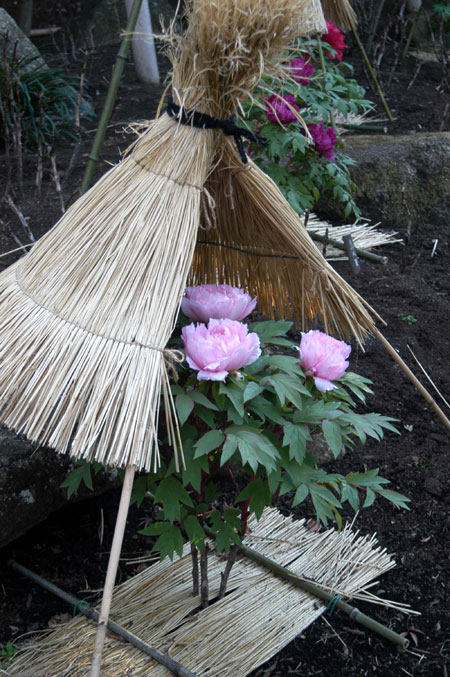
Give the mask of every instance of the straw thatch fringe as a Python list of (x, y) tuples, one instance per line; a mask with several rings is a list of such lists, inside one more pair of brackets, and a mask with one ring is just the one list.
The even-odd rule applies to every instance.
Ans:
[(302, 36), (327, 33), (326, 25), (322, 7), (321, 0), (308, 0), (308, 2), (302, 13), (299, 23), (298, 34)]
[(350, 29), (356, 26), (357, 22), (356, 14), (351, 5), (349, 0), (321, 0), (324, 14), (326, 19), (331, 21), (345, 31)]
[[(212, 674), (216, 677), (242, 677), (275, 654), (325, 611), (325, 606), (317, 599), (272, 575), (264, 568), (247, 559), (238, 559), (232, 569), (225, 598), (198, 613), (199, 597), (192, 597), (190, 548), (187, 544), (182, 559), (171, 563), (167, 560), (153, 565), (115, 589), (111, 617), (160, 651), (164, 651), (199, 676)], [(370, 581), (394, 567), (394, 562), (388, 554), (377, 546), (374, 537), (362, 537), (347, 527), (341, 532), (330, 530), (320, 533), (307, 531), (304, 521), (297, 522), (283, 516), (274, 509), (266, 509), (260, 522), (250, 521), (251, 532), (244, 542), (301, 576), (310, 578), (328, 587), (341, 596), (361, 596)], [(95, 627), (84, 618), (78, 617), (21, 651), (11, 664), (10, 676), (31, 677), (83, 677), (88, 671)], [(125, 676), (129, 669), (135, 677), (170, 675), (168, 671), (132, 647), (108, 635), (104, 655), (103, 674), (113, 677)], [(208, 566), (211, 600), (217, 595), (220, 587), (220, 574), (225, 565), (223, 558), (212, 555)]]
[(200, 190), (211, 162), (213, 146), (212, 133), (180, 127), (165, 115), (158, 119), (136, 143), (131, 154), (109, 172), (63, 216), (59, 223), (35, 245), (29, 254), (0, 275), (0, 337), (0, 400), (3, 422), (36, 442), (82, 458), (122, 466), (130, 464), (149, 469), (158, 461), (154, 454), (161, 383), (167, 383), (164, 349), (171, 333), (193, 254), (200, 209)]
[(304, 329), (319, 318), (326, 331), (348, 338), (353, 334), (361, 344), (366, 335), (372, 331), (374, 323), (371, 313), (376, 316), (375, 311), (366, 309), (360, 297), (327, 263), (308, 234), (301, 220), (282, 195), (275, 183), (251, 161), (246, 169), (239, 167), (234, 159), (232, 146), (229, 142), (224, 151), (223, 159), (209, 178), (206, 187), (215, 205), (213, 219), (207, 204), (203, 203), (202, 218), (203, 228), (199, 233), (190, 280), (191, 284), (207, 283), (226, 283), (244, 287), (257, 296), (259, 310), (269, 316), (289, 317), (295, 319)]

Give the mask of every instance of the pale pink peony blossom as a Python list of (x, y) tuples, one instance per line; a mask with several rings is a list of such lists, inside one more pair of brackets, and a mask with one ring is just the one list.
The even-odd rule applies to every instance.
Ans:
[(181, 309), (186, 316), (195, 321), (206, 323), (212, 318), (219, 319), (227, 318), (233, 320), (241, 320), (252, 312), (255, 307), (257, 302), (256, 298), (252, 299), (244, 290), (224, 284), (218, 286), (213, 284), (207, 284), (193, 287), (186, 287), (185, 294), (181, 302)]
[(187, 362), (191, 368), (198, 371), (197, 380), (224, 381), (230, 372), (235, 371), (255, 361), (261, 353), (259, 336), (255, 333), (248, 333), (248, 326), (242, 323), (228, 319), (211, 319), (208, 324), (193, 324), (183, 327), (182, 334)]
[(343, 376), (349, 364), (347, 360), (351, 351), (351, 346), (324, 333), (318, 330), (311, 330), (306, 333), (302, 333), (302, 337), (299, 348), (300, 364), (306, 375), (314, 378), (315, 385), (320, 391), (325, 392), (334, 389), (336, 386), (331, 382)]

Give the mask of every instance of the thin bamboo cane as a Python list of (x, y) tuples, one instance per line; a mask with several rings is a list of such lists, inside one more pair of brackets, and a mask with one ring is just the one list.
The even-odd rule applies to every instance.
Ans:
[[(369, 251), (356, 247), (355, 248), (357, 254), (361, 257), (365, 258), (374, 262), (379, 263), (386, 265), (388, 261), (388, 257), (379, 255)], [(334, 247), (345, 251), (346, 249), (345, 245), (341, 242), (337, 240), (326, 237), (314, 232), (309, 233), (313, 240), (318, 241), (324, 243), (328, 243)]]
[[(298, 576), (286, 567), (280, 565), (271, 559), (261, 554), (255, 550), (244, 545), (238, 546), (239, 551), (247, 557), (270, 570), (278, 576), (290, 582), (295, 586), (304, 590), (310, 594), (334, 605), (330, 608), (338, 608), (345, 612), (353, 620), (383, 637), (404, 649), (408, 647), (409, 643), (407, 639), (359, 611), (358, 609), (340, 599), (338, 596), (318, 585), (314, 582)], [(209, 536), (215, 538), (216, 533), (206, 525), (202, 525)]]
[(81, 188), (81, 194), (85, 193), (89, 188), (91, 184), (96, 165), (99, 159), (99, 155), (115, 101), (132, 39), (132, 34), (136, 26), (137, 21), (143, 0), (134, 0), (133, 4), (131, 8), (126, 28), (116, 60), (107, 94), (96, 133), (83, 178)]
[(376, 327), (373, 332), (380, 342), (393, 359), (397, 363), (425, 400), (429, 403), (445, 426), (450, 430), (450, 421), (446, 415), (425, 387), (420, 382), (411, 370), (393, 347)]
[(371, 77), (375, 85), (378, 94), (382, 102), (384, 108), (388, 117), (391, 122), (393, 121), (392, 113), (383, 94), (382, 90), (368, 57), (363, 45), (357, 32), (355, 26), (352, 25), (352, 32), (362, 56)]
[(113, 592), (121, 550), (126, 523), (135, 472), (135, 466), (127, 466), (125, 474), (112, 544), (103, 594), (101, 608), (98, 621), (92, 664), (90, 673), (90, 677), (97, 677), (100, 673), (103, 649)]
[[(78, 599), (24, 566), (11, 559), (7, 563), (8, 567), (25, 576), (61, 599), (88, 618), (95, 621), (99, 621), (99, 613), (92, 608), (88, 602)], [(107, 628), (124, 639), (144, 653), (154, 659), (167, 668), (178, 677), (195, 677), (194, 673), (186, 669), (179, 663), (168, 656), (157, 651), (135, 635), (113, 621), (107, 620)]]

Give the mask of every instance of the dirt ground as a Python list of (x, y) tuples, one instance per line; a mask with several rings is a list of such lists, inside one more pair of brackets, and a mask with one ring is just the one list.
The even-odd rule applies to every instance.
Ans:
[[(326, 623), (320, 619), (270, 661), (253, 673), (252, 677), (298, 675), (305, 677), (326, 674), (333, 677), (342, 675), (392, 677), (399, 675), (447, 676), (450, 665), (449, 576), (450, 449), (448, 432), (377, 341), (369, 340), (364, 353), (354, 348), (350, 368), (375, 380), (375, 395), (369, 398), (368, 409), (398, 418), (401, 437), (389, 433), (381, 443), (370, 442), (327, 468), (342, 471), (375, 467), (392, 482), (392, 487), (411, 498), (411, 511), (397, 511), (381, 500), (359, 514), (355, 525), (363, 534), (377, 532), (380, 544), (395, 556), (398, 566), (380, 580), (373, 590), (382, 596), (409, 604), (423, 615), (412, 617), (379, 607), (360, 605), (361, 610), (399, 632), (410, 633), (411, 649), (402, 653), (377, 636), (362, 631), (346, 617), (336, 612)], [(90, 600), (103, 583), (118, 500), (118, 492), (64, 508), (0, 553), (0, 645), (47, 626), (59, 614), (70, 612), (63, 603), (7, 570), (5, 563), (11, 556), (71, 593)], [(408, 344), (429, 373), (438, 389), (450, 400), (448, 380), (450, 263), (448, 223), (422, 224), (413, 233), (407, 251), (399, 244), (382, 249), (390, 261), (385, 267), (362, 260), (360, 275), (354, 276), (347, 262), (335, 263), (338, 270), (386, 320), (385, 336), (420, 375), (409, 353)], [(390, 132), (438, 131), (443, 125), (446, 97), (438, 93), (441, 71), (437, 64), (424, 62), (416, 75), (418, 61), (410, 56), (403, 71), (397, 72), (385, 94), (398, 120), (388, 127)], [(129, 121), (153, 116), (163, 88), (143, 88), (135, 80), (131, 63), (126, 68), (102, 155), (99, 173), (118, 160), (120, 150), (128, 144), (120, 130)], [(23, 199), (19, 205), (36, 238), (54, 224), (60, 215), (60, 203), (47, 166), (41, 201), (37, 200), (34, 190), (36, 159), (26, 155)], [(88, 67), (88, 90), (98, 114), (106, 92), (116, 48), (106, 48), (91, 54)], [(147, 511), (131, 509), (120, 569), (120, 581), (139, 571), (142, 565), (131, 561), (149, 548), (149, 540), (136, 533)], [(68, 180), (62, 186), (66, 204), (75, 198), (96, 124), (92, 122)], [(13, 214), (3, 212), (4, 223), (0, 244), (3, 252), (11, 248), (11, 228), (26, 242), (26, 235)], [(74, 148), (58, 149), (56, 158), (59, 171), (65, 172)], [(366, 84), (355, 49), (350, 57)], [(303, 506), (298, 516), (314, 517), (311, 508)], [(0, 178), (5, 173), (5, 155), (0, 156)], [(72, 64), (73, 70), (81, 70), (81, 59)], [(0, 259), (2, 268), (15, 259)], [(385, 76), (387, 81), (391, 66), (387, 60)], [(411, 325), (400, 316), (412, 316)], [(432, 257), (435, 239), (439, 241)], [(368, 95), (377, 101), (375, 92)]]

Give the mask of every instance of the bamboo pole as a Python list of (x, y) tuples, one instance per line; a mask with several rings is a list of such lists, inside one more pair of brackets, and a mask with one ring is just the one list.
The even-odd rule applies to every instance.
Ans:
[[(338, 608), (343, 611), (353, 620), (386, 639), (404, 649), (408, 648), (409, 642), (407, 639), (361, 612), (355, 607), (341, 600), (338, 596), (331, 593), (312, 581), (298, 576), (287, 568), (266, 557), (255, 550), (246, 546), (240, 545), (238, 550), (247, 557), (268, 569), (281, 578), (288, 581), (295, 586), (307, 592), (312, 595), (329, 603), (331, 609)], [(212, 529), (205, 525), (203, 526), (207, 534), (215, 538), (216, 534)]]
[[(9, 568), (25, 576), (58, 597), (76, 610), (91, 620), (98, 621), (99, 617), (99, 613), (92, 608), (88, 602), (79, 599), (68, 593), (29, 569), (10, 559), (7, 563)], [(160, 653), (135, 635), (113, 621), (108, 620), (107, 625), (108, 629), (123, 638), (141, 651), (161, 664), (178, 677), (195, 677), (194, 673), (190, 672), (179, 663), (168, 656)]]
[(362, 44), (358, 34), (355, 27), (352, 25), (352, 32), (355, 39), (362, 55), (364, 61), (372, 79), (374, 83), (378, 94), (382, 102), (387, 115), (391, 123), (393, 120), (392, 114), (390, 109), (384, 96), (377, 78), (368, 58), (367, 54)]
[(92, 146), (81, 187), (81, 194), (85, 193), (90, 187), (96, 165), (99, 159), (99, 154), (101, 149), (108, 124), (110, 120), (113, 108), (132, 39), (132, 34), (135, 29), (141, 6), (143, 0), (134, 0), (129, 16), (125, 33), (122, 39), (121, 44), (114, 67), (111, 80), (95, 137)]
[(425, 387), (420, 382), (411, 370), (393, 347), (376, 327), (373, 332), (385, 349), (400, 367), (422, 396), (432, 407), (445, 426), (450, 430), (450, 421), (446, 415)]
[(90, 677), (99, 677), (100, 671), (103, 649), (112, 597), (125, 528), (133, 485), (135, 470), (135, 466), (127, 466), (125, 473), (111, 550), (108, 565), (100, 612), (97, 627), (94, 650), (93, 659), (90, 673)]

